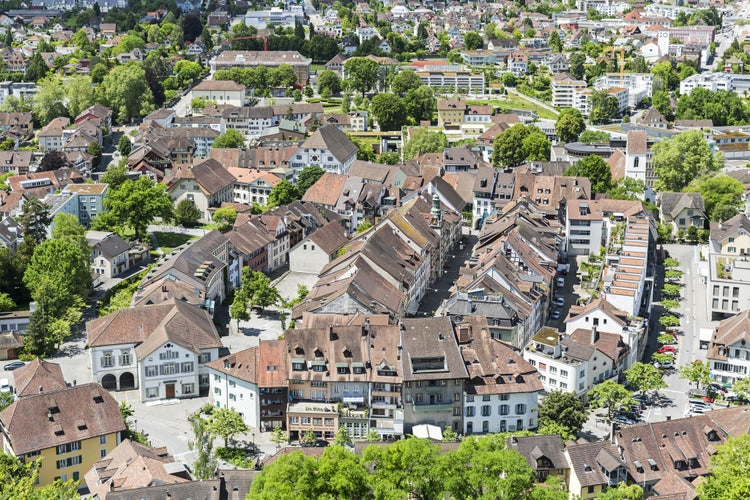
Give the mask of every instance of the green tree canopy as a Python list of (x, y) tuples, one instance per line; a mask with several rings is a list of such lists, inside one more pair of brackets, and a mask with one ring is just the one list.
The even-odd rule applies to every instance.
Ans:
[(544, 429), (553, 424), (557, 424), (561, 426), (566, 433), (565, 437), (574, 436), (581, 430), (588, 417), (588, 414), (583, 404), (575, 394), (571, 392), (557, 391), (551, 391), (539, 402), (538, 421), (540, 429)]
[(659, 191), (680, 191), (697, 177), (717, 170), (721, 164), (720, 157), (713, 155), (708, 144), (704, 139), (701, 130), (689, 130), (663, 140), (653, 146), (652, 165), (656, 176), (655, 189)]
[(447, 147), (448, 141), (446, 135), (441, 131), (430, 131), (429, 129), (421, 127), (410, 131), (410, 137), (403, 149), (404, 160), (409, 160), (422, 154), (429, 153), (441, 152)]
[(564, 108), (558, 116), (555, 127), (555, 132), (558, 138), (562, 142), (567, 143), (576, 141), (578, 138), (586, 129), (584, 118), (578, 110), (574, 108)]
[(233, 435), (243, 433), (248, 431), (248, 427), (243, 420), (242, 417), (236, 410), (227, 408), (218, 408), (209, 416), (207, 424), (207, 428), (210, 433), (221, 437), (224, 441), (225, 448), (227, 448), (229, 440)]
[(276, 184), (271, 191), (268, 198), (268, 205), (271, 207), (276, 207), (286, 205), (300, 198), (297, 188), (286, 179), (281, 179), (281, 181)]
[[(94, 223), (95, 228), (103, 229), (118, 228), (124, 226), (132, 228), (136, 238), (146, 242), (148, 225), (158, 218), (173, 220), (173, 209), (171, 200), (166, 191), (166, 185), (158, 184), (145, 176), (141, 176), (136, 180), (127, 179), (116, 189), (110, 189), (105, 197), (104, 202), (107, 212), (99, 216)], [(106, 218), (101, 217), (106, 214)]]
[(608, 133), (604, 131), (590, 129), (586, 129), (579, 137), (579, 141), (586, 144), (603, 143), (608, 144), (610, 137)]
[(133, 62), (114, 67), (97, 87), (97, 101), (112, 108), (116, 120), (120, 123), (126, 123), (132, 119), (144, 116), (154, 110), (154, 96), (147, 82), (145, 71), (140, 64)]
[(704, 476), (697, 490), (699, 499), (714, 499), (741, 500), (750, 497), (750, 454), (750, 435), (743, 434), (739, 436), (730, 436), (726, 442), (716, 447), (716, 453), (711, 456), (709, 466), (711, 474)]
[(80, 499), (77, 489), (79, 482), (71, 480), (64, 482), (57, 480), (53, 484), (41, 487), (36, 485), (42, 460), (24, 462), (17, 458), (5, 453), (0, 453), (0, 498), (34, 500), (67, 499)]
[(702, 88), (696, 88), (688, 94), (683, 95), (678, 99), (675, 119), (710, 119), (715, 126), (725, 126), (742, 125), (750, 123), (750, 107), (735, 91), (723, 90), (712, 91)]
[(124, 157), (128, 156), (131, 152), (132, 146), (131, 142), (128, 136), (124, 135), (119, 138), (117, 145), (117, 148), (121, 155)]
[(377, 74), (379, 66), (376, 62), (366, 58), (360, 57), (353, 57), (346, 60), (344, 64), (344, 72), (347, 84), (354, 90), (359, 91), (364, 98), (365, 93), (372, 89), (377, 79)]
[(432, 121), (433, 116), (436, 111), (437, 105), (437, 101), (435, 97), (433, 89), (426, 85), (420, 85), (419, 87), (409, 89), (406, 93), (404, 100), (408, 119), (411, 118), (417, 124), (423, 121)]
[(592, 406), (598, 408), (607, 408), (608, 414), (608, 418), (611, 420), (615, 412), (621, 408), (629, 408), (632, 404), (632, 395), (630, 391), (620, 384), (611, 379), (609, 379), (596, 385), (588, 392), (588, 397)]
[(708, 362), (704, 363), (696, 360), (696, 361), (681, 366), (679, 372), (679, 377), (687, 380), (696, 384), (698, 390), (702, 386), (707, 386), (710, 382), (710, 367)]
[(188, 199), (184, 199), (179, 202), (174, 210), (174, 219), (177, 224), (187, 227), (195, 226), (201, 218), (201, 212), (196, 206), (194, 202)]
[(551, 146), (544, 133), (538, 127), (531, 125), (516, 124), (495, 138), (492, 161), (495, 168), (511, 168), (519, 165), (528, 160), (540, 160), (549, 159)]
[(340, 79), (337, 73), (331, 70), (323, 70), (318, 77), (318, 92), (322, 93), (324, 89), (328, 89), (331, 94), (338, 94), (342, 89), (342, 84)]
[(592, 91), (590, 98), (590, 106), (591, 110), (589, 116), (591, 123), (596, 124), (607, 124), (617, 116), (619, 112), (619, 104), (617, 98), (606, 91), (602, 90), (603, 91)]
[(296, 187), (300, 197), (304, 196), (308, 189), (321, 178), (326, 171), (318, 165), (309, 165), (302, 169), (297, 177)]
[(631, 386), (644, 393), (652, 390), (665, 389), (667, 385), (662, 378), (661, 372), (651, 364), (636, 362), (625, 372), (627, 382)]
[(588, 155), (567, 168), (564, 174), (566, 176), (577, 176), (589, 178), (591, 183), (591, 189), (593, 193), (605, 193), (610, 189), (611, 183), (611, 171), (608, 164), (598, 155)]
[(639, 179), (635, 179), (631, 177), (624, 177), (614, 182), (613, 184), (607, 192), (609, 198), (616, 200), (634, 200), (643, 199), (646, 188), (645, 182)]
[(391, 81), (391, 88), (392, 92), (400, 96), (405, 96), (408, 91), (418, 88), (422, 85), (422, 81), (415, 71), (406, 69), (396, 74)]
[(385, 131), (400, 130), (405, 123), (407, 118), (406, 107), (403, 100), (395, 94), (389, 93), (379, 93), (372, 98), (370, 110), (377, 121), (381, 131)]
[(235, 129), (227, 129), (225, 133), (217, 137), (212, 144), (212, 148), (239, 148), (245, 146), (245, 138), (242, 133)]
[[(725, 215), (728, 209), (737, 214), (742, 203), (742, 196), (744, 192), (744, 187), (743, 183), (736, 179), (727, 175), (716, 175), (714, 176), (705, 176), (697, 178), (690, 182), (684, 190), (688, 192), (697, 192), (701, 194), (704, 202), (705, 214), (713, 221), (719, 220), (718, 215)], [(720, 220), (727, 220), (723, 216)]]
[(232, 206), (228, 206), (216, 209), (213, 215), (213, 221), (217, 224), (220, 231), (227, 231), (232, 228), (237, 217), (237, 212)]

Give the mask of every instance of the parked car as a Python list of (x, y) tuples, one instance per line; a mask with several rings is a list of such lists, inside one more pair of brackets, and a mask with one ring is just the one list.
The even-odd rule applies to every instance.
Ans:
[(653, 365), (657, 368), (662, 369), (669, 369), (673, 368), (673, 362), (671, 361), (666, 361), (661, 363), (657, 362), (656, 361)]
[(675, 353), (677, 349), (673, 346), (669, 345), (663, 345), (663, 346), (659, 348), (657, 352), (661, 354), (668, 353)]
[(554, 310), (552, 313), (551, 318), (556, 320), (560, 318), (560, 311), (558, 310)]
[(617, 423), (622, 424), (631, 425), (635, 425), (637, 422), (634, 420), (625, 416), (621, 415), (615, 415), (612, 420)]
[(25, 366), (25, 363), (21, 361), (15, 361), (4, 365), (3, 368), (6, 371), (11, 371), (21, 367)]
[(9, 392), (11, 391), (11, 387), (8, 379), (6, 378), (2, 378), (4, 379), (0, 379), (0, 392)]
[(558, 288), (562, 288), (565, 286), (565, 282), (564, 278), (560, 277), (556, 279), (556, 284)]
[(724, 395), (727, 394), (728, 390), (723, 385), (716, 383), (711, 383), (709, 387), (710, 390), (715, 393)]
[(559, 308), (560, 307), (564, 306), (564, 300), (562, 297), (558, 297), (555, 302), (555, 306), (556, 304)]

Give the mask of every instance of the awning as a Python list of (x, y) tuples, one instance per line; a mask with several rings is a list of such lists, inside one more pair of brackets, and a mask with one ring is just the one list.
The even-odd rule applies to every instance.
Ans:
[(311, 364), (313, 366), (325, 366), (326, 364), (326, 362), (324, 361), (312, 361)]
[(292, 358), (292, 363), (295, 364), (305, 363), (305, 360), (301, 358)]
[(336, 363), (336, 368), (348, 368), (349, 366), (349, 364), (347, 363)]

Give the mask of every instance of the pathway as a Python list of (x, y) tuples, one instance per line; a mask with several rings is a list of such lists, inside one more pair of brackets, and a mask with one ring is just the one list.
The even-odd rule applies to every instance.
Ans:
[(526, 95), (519, 92), (515, 89), (506, 87), (507, 94), (511, 94), (528, 101), (549, 111), (555, 114), (555, 115), (559, 115), (559, 111), (553, 107), (546, 103), (535, 98)]

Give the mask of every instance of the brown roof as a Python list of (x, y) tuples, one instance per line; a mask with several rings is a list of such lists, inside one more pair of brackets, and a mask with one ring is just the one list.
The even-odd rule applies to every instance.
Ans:
[(641, 130), (630, 130), (627, 135), (627, 154), (646, 154), (648, 151), (647, 136), (645, 131)]
[(0, 413), (0, 421), (5, 429), (9, 443), (15, 455), (21, 455), (54, 447), (58, 445), (84, 440), (103, 435), (124, 431), (126, 427), (120, 412), (118, 403), (108, 392), (95, 382), (66, 388), (59, 390), (21, 397)]
[(205, 80), (193, 87), (193, 90), (204, 91), (245, 91), (245, 86), (230, 80)]
[(302, 148), (329, 150), (334, 157), (340, 162), (344, 161), (357, 153), (358, 149), (356, 145), (351, 141), (347, 135), (342, 132), (334, 125), (324, 125), (318, 129), (302, 144)]
[(302, 199), (305, 202), (314, 202), (326, 206), (336, 206), (343, 187), (348, 177), (345, 175), (326, 172), (306, 191)]
[(750, 310), (745, 310), (729, 318), (722, 320), (715, 329), (710, 342), (708, 357), (710, 359), (714, 359), (727, 360), (727, 354), (719, 354), (719, 347), (726, 348), (738, 342), (750, 340)]
[(252, 383), (257, 383), (257, 379), (256, 375), (258, 368), (258, 347), (251, 347), (207, 363), (205, 366), (240, 380)]
[(194, 178), (200, 185), (203, 190), (208, 194), (214, 194), (234, 183), (235, 177), (215, 159), (210, 158), (200, 163), (184, 169), (178, 166), (174, 179), (185, 178)]
[[(572, 444), (567, 447), (567, 451), (569, 456), (572, 467), (580, 483), (581, 487), (585, 487), (606, 484), (608, 483), (608, 478), (602, 471), (605, 462), (608, 467), (626, 465), (616, 458), (619, 454), (616, 447), (608, 442), (604, 442)], [(600, 455), (603, 450), (605, 452)]]
[[(447, 317), (433, 317), (431, 318), (409, 319), (402, 319), (404, 329), (402, 333), (404, 381), (433, 379), (438, 378), (467, 378), (468, 374), (454, 335), (451, 319)], [(419, 365), (419, 358), (443, 358), (443, 369), (421, 371)]]
[(330, 222), (310, 235), (309, 239), (330, 255), (335, 252), (347, 243), (349, 240), (343, 227), (339, 222)]
[(283, 340), (262, 340), (259, 342), (258, 365), (258, 369), (256, 370), (257, 382), (259, 387), (287, 387), (287, 367), (285, 362), (287, 345)]
[(20, 397), (63, 389), (67, 386), (59, 364), (49, 362), (36, 358), (23, 367), (16, 370), (13, 375), (14, 376), (16, 395)]

